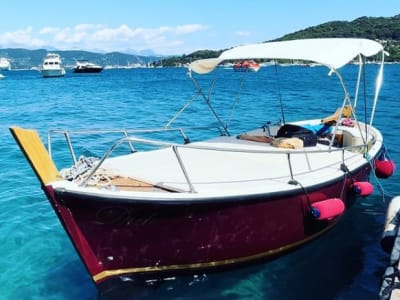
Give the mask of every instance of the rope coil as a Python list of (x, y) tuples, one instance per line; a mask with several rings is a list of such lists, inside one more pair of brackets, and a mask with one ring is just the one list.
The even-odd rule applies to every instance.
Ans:
[[(95, 157), (90, 157), (80, 156), (76, 164), (69, 168), (65, 169), (60, 172), (62, 177), (66, 180), (74, 182), (79, 184), (87, 180), (91, 170), (97, 166), (100, 160)], [(93, 176), (92, 175), (87, 184), (90, 186), (108, 186), (111, 184), (111, 180), (114, 176), (107, 170), (103, 168), (99, 168)]]

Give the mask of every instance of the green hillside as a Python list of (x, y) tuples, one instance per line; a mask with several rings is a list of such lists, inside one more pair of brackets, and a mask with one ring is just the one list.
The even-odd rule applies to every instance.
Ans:
[[(391, 56), (386, 57), (386, 61), (400, 61), (400, 14), (393, 17), (361, 17), (350, 22), (346, 21), (334, 21), (325, 23), (288, 34), (273, 41), (300, 39), (310, 38), (349, 37), (367, 38), (379, 41), (384, 45), (385, 49)], [(205, 50), (201, 51), (197, 51), (191, 54), (167, 59), (163, 61), (163, 66), (187, 63), (197, 59), (215, 57), (219, 55), (224, 50), (216, 51)]]
[(27, 69), (39, 66), (48, 52), (54, 52), (60, 54), (64, 65), (70, 67), (76, 64), (76, 60), (82, 59), (86, 59), (92, 62), (105, 66), (109, 65), (114, 66), (127, 66), (137, 64), (141, 64), (143, 65), (160, 59), (159, 57), (151, 56), (143, 56), (114, 52), (104, 54), (78, 50), (72, 50), (62, 51), (56, 50), (52, 51), (48, 51), (44, 49), (31, 50), (18, 48), (6, 48), (4, 49), (0, 49), (0, 57), (5, 57), (11, 61), (12, 67), (14, 69)]
[(350, 22), (344, 21), (336, 21), (324, 23), (320, 25), (307, 28), (284, 36), (276, 40), (288, 40), (310, 38), (335, 37), (352, 37), (365, 38), (379, 41), (385, 46), (385, 50), (391, 55), (385, 60), (390, 61), (400, 61), (400, 14), (395, 16), (386, 18), (382, 17), (361, 17)]

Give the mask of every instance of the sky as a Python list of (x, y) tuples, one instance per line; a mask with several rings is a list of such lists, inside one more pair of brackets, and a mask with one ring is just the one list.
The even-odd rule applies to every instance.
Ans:
[(85, 50), (97, 52), (110, 52), (115, 51), (128, 52), (152, 50), (157, 55), (178, 55), (189, 54), (198, 50), (220, 50), (243, 44), (256, 43), (278, 38), (286, 34), (331, 21), (351, 21), (362, 16), (377, 17), (390, 17), (400, 14), (400, 0), (333, 0), (329, 1), (319, 0), (246, 0), (112, 0), (67, 0), (61, 1), (37, 0), (14, 0), (2, 5), (0, 24), (0, 48), (16, 48), (57, 50)]

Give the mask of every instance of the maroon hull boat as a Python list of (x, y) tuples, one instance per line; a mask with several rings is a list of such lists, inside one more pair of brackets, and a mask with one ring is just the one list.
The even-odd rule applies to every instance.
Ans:
[[(51, 201), (58, 207), (59, 217), (68, 223), (69, 233), (79, 251), (87, 262), (91, 262), (88, 267), (95, 280), (99, 282), (111, 275), (125, 275), (129, 273), (145, 273), (188, 269), (209, 268), (245, 262), (259, 258), (275, 255), (293, 248), (317, 235), (335, 223), (337, 219), (318, 221), (309, 213), (307, 200), (304, 194), (272, 198), (267, 195), (244, 199), (231, 199), (227, 202), (189, 204), (191, 203), (173, 204), (152, 203), (146, 200), (141, 203), (132, 203), (123, 199), (115, 199), (104, 201), (61, 192), (54, 195), (54, 191), (49, 189)], [(338, 191), (344, 186), (342, 181), (322, 189), (318, 189), (308, 195), (313, 203), (338, 195)], [(357, 178), (366, 180), (370, 167), (359, 170)], [(127, 270), (125, 266), (135, 266)], [(282, 220), (291, 220), (282, 224)], [(96, 249), (95, 256), (92, 249)]]
[[(196, 61), (189, 66), (190, 76), (197, 90), (196, 95), (202, 97), (219, 124), (220, 136), (190, 143), (184, 128), (171, 128), (171, 124), (191, 103), (193, 99), (161, 129), (135, 130), (120, 130), (123, 137), (113, 142), (101, 158), (77, 157), (70, 137), (85, 134), (115, 134), (116, 130), (89, 132), (49, 130), (47, 149), (36, 131), (17, 127), (10, 128), (15, 139), (36, 173), (51, 204), (96, 285), (101, 288), (117, 282), (126, 282), (140, 276), (166, 276), (179, 271), (212, 269), (231, 266), (274, 256), (293, 249), (325, 232), (334, 225), (358, 197), (369, 195), (373, 190), (368, 180), (372, 169), (382, 178), (393, 174), (394, 164), (386, 157), (382, 134), (372, 125), (382, 77), (384, 51), (379, 43), (363, 39), (315, 39), (268, 43), (238, 47), (223, 52), (218, 58)], [(321, 64), (337, 75), (344, 92), (344, 98), (335, 113), (330, 117), (269, 125), (237, 135), (232, 134), (213, 109), (209, 97), (214, 91), (205, 95), (193, 75), (210, 73), (222, 62), (246, 59), (294, 59)], [(371, 102), (371, 120), (358, 121), (356, 111), (357, 96), (351, 99), (338, 70), (358, 56), (360, 69), (364, 66), (362, 57), (380, 54), (382, 58), (375, 95)], [(58, 170), (52, 156), (52, 142), (56, 134), (64, 135), (73, 163), (70, 168)], [(179, 132), (185, 143), (168, 142), (138, 137), (141, 132), (167, 132)], [(121, 145), (128, 145), (130, 153), (122, 154), (120, 150)]]

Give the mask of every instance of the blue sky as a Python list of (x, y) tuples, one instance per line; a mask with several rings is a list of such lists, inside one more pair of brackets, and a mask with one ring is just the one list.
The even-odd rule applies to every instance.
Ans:
[(164, 55), (179, 54), (189, 54), (196, 50), (207, 49), (219, 50), (238, 45), (259, 42), (276, 38), (285, 34), (330, 21), (339, 20), (350, 21), (362, 16), (381, 17), (389, 17), (400, 14), (400, 0), (383, 0), (379, 1), (365, 0), (334, 0), (330, 1), (314, 0), (291, 1), (287, 0), (211, 0), (147, 0), (143, 1), (131, 0), (73, 0), (57, 1), (41, 0), (37, 1), (27, 0), (7, 1), (7, 5), (2, 5), (0, 33), (0, 48), (20, 48), (37, 49), (41, 48), (65, 50), (78, 49), (103, 52), (141, 50), (152, 49), (155, 53)]

